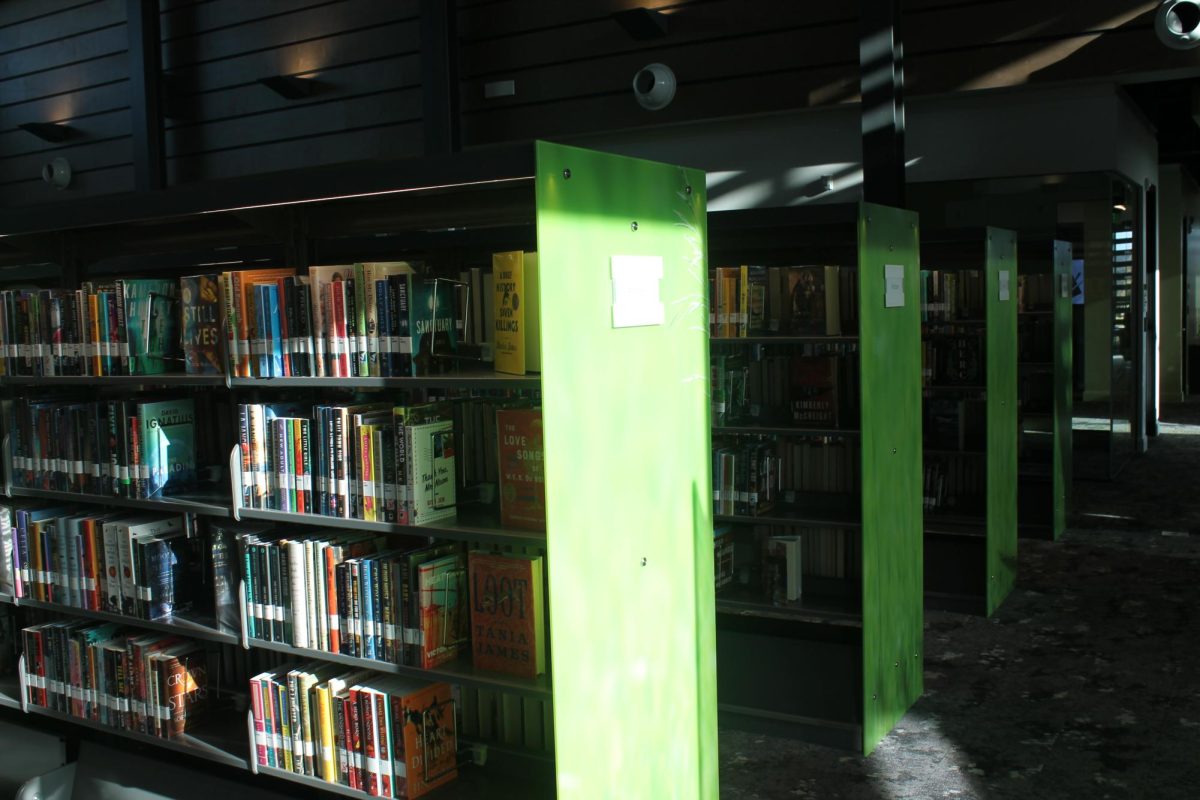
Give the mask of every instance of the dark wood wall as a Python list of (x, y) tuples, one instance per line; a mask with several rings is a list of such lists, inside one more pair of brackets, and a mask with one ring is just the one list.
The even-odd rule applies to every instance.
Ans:
[[(857, 3), (774, 0), (448, 0), (455, 10), (461, 136), (464, 146), (685, 122), (854, 101), (858, 96)], [(354, 160), (417, 155), (423, 151), (421, 0), (159, 0), (167, 118), (164, 123), (167, 182), (173, 185)], [(5, 0), (0, 3), (0, 207), (44, 203), (133, 190), (127, 0)], [(1200, 51), (1170, 52), (1153, 37), (1154, 0), (1100, 0), (1048, 3), (1043, 0), (904, 0), (908, 92), (929, 94), (1035, 83), (1200, 74)], [(656, 60), (671, 65), (680, 82), (675, 102), (659, 113), (640, 109), (630, 90), (637, 69)], [(612, 19), (612, 13), (635, 5), (656, 6), (668, 15), (669, 35), (652, 41), (635, 41)], [(276, 74), (313, 78), (318, 91), (304, 100), (284, 100), (257, 81)], [(70, 160), (76, 176), (71, 188), (60, 193), (40, 180), (41, 165), (59, 154)], [(64, 122), (76, 137), (53, 146), (16, 127), (32, 121)], [(484, 87), (494, 81), (513, 81), (515, 95), (487, 99)]]

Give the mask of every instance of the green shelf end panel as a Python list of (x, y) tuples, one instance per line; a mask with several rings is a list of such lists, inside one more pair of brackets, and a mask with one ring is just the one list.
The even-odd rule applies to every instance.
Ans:
[[(923, 578), (920, 287), (919, 233), (916, 213), (863, 202), (860, 208), (859, 230), (862, 487), (863, 751), (869, 754), (923, 692)], [(902, 296), (887, 288), (889, 277), (902, 280)]]
[(1072, 296), (1073, 292), (1072, 249), (1068, 242), (1055, 241), (1054, 246), (1053, 279), (1054, 285), (1054, 341), (1053, 456), (1052, 473), (1053, 487), (1053, 522), (1052, 537), (1056, 541), (1066, 529), (1073, 476), (1072, 446), (1073, 394), (1072, 378), (1073, 372), (1073, 315)]
[(986, 229), (985, 276), (987, 427), (986, 503), (987, 513), (987, 574), (986, 613), (990, 616), (1005, 599), (1015, 584), (1017, 569), (1017, 458), (1018, 422), (1016, 387), (1017, 364), (1017, 237), (1014, 231), (990, 227)]
[(700, 171), (541, 142), (537, 144), (536, 204), (539, 256), (550, 629), (557, 788), (559, 798), (717, 798), (716, 663), (708, 385), (707, 270), (705, 175)]

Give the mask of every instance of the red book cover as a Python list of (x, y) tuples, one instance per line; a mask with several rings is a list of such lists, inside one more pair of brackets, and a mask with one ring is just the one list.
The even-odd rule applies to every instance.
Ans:
[(541, 409), (497, 409), (496, 415), (498, 441), (501, 520), (503, 526), (537, 530), (545, 530), (545, 516), (544, 454)]
[[(404, 755), (405, 776), (402, 780), (397, 769), (396, 795), (413, 799), (421, 796), (457, 777), (456, 756), (457, 744), (454, 712), (449, 683), (435, 683), (401, 698), (401, 714), (393, 714), (393, 748), (397, 756)], [(402, 735), (396, 731), (403, 720)], [(425, 763), (426, 753), (429, 760)]]
[(365, 790), (364, 747), (362, 722), (360, 710), (359, 693), (356, 689), (350, 691), (350, 701), (348, 705), (350, 712), (350, 731), (351, 737), (347, 742), (348, 756), (352, 764), (352, 776), (355, 782), (354, 788)]
[(791, 359), (790, 370), (792, 422), (802, 426), (825, 427), (835, 427), (839, 424), (838, 413), (838, 399), (837, 360), (832, 357), (814, 357), (796, 356)]
[(345, 298), (345, 281), (336, 280), (332, 283), (331, 290), (335, 355), (334, 356), (334, 377), (350, 377), (348, 350), (348, 344), (346, 336)]
[(525, 557), (473, 552), (468, 557), (472, 656), (475, 667), (529, 678), (533, 678), (545, 671), (543, 578), (541, 557)]

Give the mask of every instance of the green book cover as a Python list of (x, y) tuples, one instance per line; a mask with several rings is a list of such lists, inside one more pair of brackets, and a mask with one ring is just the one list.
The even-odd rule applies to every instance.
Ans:
[(194, 486), (196, 479), (195, 446), (195, 413), (193, 399), (181, 399), (169, 401), (142, 403), (138, 405), (138, 419), (142, 430), (141, 445), (143, 463), (149, 467), (148, 497), (157, 497), (174, 493)]
[(129, 354), (130, 374), (138, 375), (159, 374), (172, 370), (181, 357), (179, 330), (178, 281), (165, 279), (125, 279), (120, 282), (125, 304), (125, 320)]
[(412, 367), (414, 375), (436, 374), (442, 371), (442, 365), (434, 355), (446, 355), (457, 349), (456, 312), (452, 282), (425, 277), (413, 276), (411, 280), (411, 300), (409, 304)]

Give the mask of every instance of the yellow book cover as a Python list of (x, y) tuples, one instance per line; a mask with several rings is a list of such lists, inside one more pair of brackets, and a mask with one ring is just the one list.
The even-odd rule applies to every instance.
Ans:
[(528, 371), (540, 371), (540, 324), (538, 304), (538, 267), (537, 254), (517, 251), (493, 254), (494, 287), (493, 300), (495, 327), (495, 367), (497, 371), (515, 374), (524, 374)]
[(318, 707), (318, 734), (317, 738), (320, 743), (321, 763), (321, 775), (328, 783), (338, 783), (338, 775), (334, 747), (333, 717), (331, 701), (331, 693), (328, 684), (318, 684), (315, 689)]

